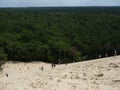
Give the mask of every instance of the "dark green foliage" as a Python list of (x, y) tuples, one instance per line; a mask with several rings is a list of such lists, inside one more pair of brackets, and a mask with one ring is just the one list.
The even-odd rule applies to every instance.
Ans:
[(1, 47), (0, 49), (0, 61), (5, 60), (7, 60), (7, 55)]
[(62, 63), (66, 63), (76, 61), (80, 61), (86, 59), (91, 59), (98, 58), (99, 55), (102, 55), (103, 58), (107, 52), (108, 56), (110, 56), (114, 55), (114, 50), (116, 50), (118, 55), (119, 53), (120, 55), (120, 7), (72, 7), (60, 8), (56, 7), (56, 8), (7, 8), (1, 8), (0, 11), (0, 59), (3, 60), (17, 60), (26, 62), (35, 60), (36, 61), (43, 61), (45, 62), (58, 63), (60, 59)]

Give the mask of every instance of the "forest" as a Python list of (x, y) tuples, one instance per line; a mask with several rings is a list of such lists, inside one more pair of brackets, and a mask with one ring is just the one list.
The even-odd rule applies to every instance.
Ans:
[(101, 58), (107, 56), (113, 56), (115, 51), (118, 56), (120, 53), (120, 7), (28, 7), (26, 8), (0, 8), (0, 60), (11, 61), (21, 61), (25, 62), (36, 61), (40, 61), (52, 63), (67, 63), (76, 62), (94, 59), (101, 57)]

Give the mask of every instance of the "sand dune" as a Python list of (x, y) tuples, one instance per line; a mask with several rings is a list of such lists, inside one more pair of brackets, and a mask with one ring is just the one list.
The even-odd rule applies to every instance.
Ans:
[[(28, 63), (15, 63), (9, 62), (5, 64), (2, 66), (3, 70), (3, 71), (0, 72), (0, 90), (120, 90), (120, 56), (116, 56), (114, 57), (104, 58), (95, 60), (82, 62), (69, 64), (65, 65), (66, 64), (59, 65), (55, 65), (57, 66), (53, 69), (52, 70), (51, 64), (47, 63), (38, 62)], [(42, 72), (41, 67), (44, 67)], [(8, 74), (8, 77), (5, 75)]]

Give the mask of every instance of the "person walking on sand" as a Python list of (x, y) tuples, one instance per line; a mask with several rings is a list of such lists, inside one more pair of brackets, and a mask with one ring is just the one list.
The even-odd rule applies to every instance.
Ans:
[(44, 69), (42, 65), (41, 70), (42, 72)]
[(55, 69), (56, 65), (56, 64), (53, 65)]
[(6, 77), (8, 77), (8, 74), (6, 72)]
[(54, 65), (52, 64), (51, 65), (53, 70)]

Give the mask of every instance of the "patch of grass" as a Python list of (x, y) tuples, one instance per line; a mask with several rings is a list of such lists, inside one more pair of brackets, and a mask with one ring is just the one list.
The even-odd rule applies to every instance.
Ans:
[(120, 84), (120, 80), (114, 80), (112, 81), (117, 83), (118, 81)]
[(68, 76), (66, 75), (65, 75), (61, 78), (64, 79)]
[(101, 73), (102, 74), (100, 74), (94, 75), (98, 77), (103, 77), (105, 75)]
[(58, 81), (57, 79), (57, 82), (61, 82), (60, 78)]
[(80, 79), (80, 78), (77, 74), (75, 78), (76, 79)]
[(119, 66), (118, 65), (114, 63), (110, 63), (109, 66), (109, 67), (114, 68), (118, 68)]

